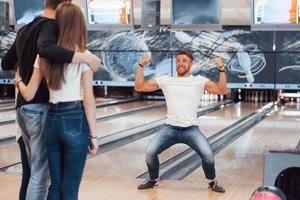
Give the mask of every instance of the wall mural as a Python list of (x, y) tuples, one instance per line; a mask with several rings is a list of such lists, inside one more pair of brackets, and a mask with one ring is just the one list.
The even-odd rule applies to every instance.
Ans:
[[(95, 79), (119, 81), (134, 81), (135, 69), (138, 62), (144, 54), (152, 57), (152, 63), (145, 68), (145, 75), (148, 77), (161, 74), (171, 74), (171, 64), (172, 52), (170, 52), (170, 32), (168, 31), (155, 32), (149, 31), (129, 31), (125, 32), (119, 31), (91, 31), (89, 34), (89, 40), (88, 49), (93, 52), (98, 52), (98, 54), (103, 60), (103, 69), (94, 75)], [(106, 70), (109, 74), (109, 78), (104, 74), (100, 73)]]
[(300, 35), (298, 31), (292, 31), (290, 32), (278, 32), (275, 37), (277, 38), (276, 43), (277, 49), (280, 53), (276, 54), (277, 73), (276, 74), (276, 87), (280, 88), (295, 89), (300, 89), (300, 51), (299, 53), (300, 46)]
[[(135, 69), (139, 59), (144, 55), (149, 55), (152, 59), (151, 64), (145, 68), (145, 74), (147, 78), (158, 76), (164, 74), (176, 74), (175, 61), (174, 56), (178, 50), (185, 48), (191, 50), (194, 56), (194, 61), (191, 74), (196, 75), (200, 74), (209, 78), (214, 81), (218, 80), (218, 73), (213, 61), (216, 56), (222, 57), (227, 68), (229, 87), (242, 87), (246, 84), (251, 84), (253, 88), (273, 88), (275, 81), (280, 81), (284, 84), (294, 84), (300, 82), (298, 78), (300, 74), (296, 76), (290, 82), (283, 81), (287, 78), (282, 72), (290, 70), (295, 70), (300, 73), (300, 56), (297, 52), (300, 46), (300, 35), (295, 32), (279, 32), (275, 34), (271, 31), (265, 32), (254, 32), (244, 27), (239, 28), (235, 27), (229, 27), (224, 31), (177, 31), (164, 28), (159, 31), (141, 31), (137, 30), (129, 31), (89, 31), (88, 45), (88, 49), (103, 59), (103, 67), (94, 76), (94, 80), (109, 81), (114, 81), (120, 85), (126, 82), (134, 81)], [(2, 57), (16, 36), (15, 32), (1, 33), (0, 50), (0, 57)], [(0, 71), (0, 78), (12, 78), (12, 73), (4, 73)], [(287, 56), (280, 52), (294, 52), (293, 56)], [(276, 39), (276, 45), (277, 49), (273, 51), (273, 40)]]
[[(10, 46), (12, 46), (14, 40), (16, 36), (16, 33), (14, 32), (0, 32), (0, 62), (3, 60), (1, 59), (5, 54), (7, 50), (8, 50)], [(1, 67), (0, 70), (0, 79), (8, 79), (13, 77), (13, 72), (2, 71)]]

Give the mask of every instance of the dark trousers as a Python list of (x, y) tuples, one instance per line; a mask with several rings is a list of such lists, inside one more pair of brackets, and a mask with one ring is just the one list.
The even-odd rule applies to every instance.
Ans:
[(20, 151), (22, 167), (22, 176), (21, 185), (19, 193), (19, 200), (25, 200), (26, 198), (26, 194), (28, 185), (30, 178), (30, 173), (31, 173), (27, 155), (25, 145), (22, 137), (20, 137), (17, 142), (18, 142), (19, 147)]

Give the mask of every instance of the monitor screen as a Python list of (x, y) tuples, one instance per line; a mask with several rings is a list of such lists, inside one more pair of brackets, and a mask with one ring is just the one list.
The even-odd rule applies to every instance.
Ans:
[(253, 24), (298, 24), (299, 22), (299, 0), (253, 0)]
[(89, 24), (111, 24), (115, 25), (126, 24), (130, 24), (132, 23), (131, 16), (132, 15), (131, 8), (131, 1), (129, 0), (86, 0), (87, 6), (87, 16), (88, 20), (87, 20)]
[(42, 0), (13, 0), (14, 10), (15, 18), (15, 22), (16, 26), (19, 26), (30, 23), (34, 18), (42, 14), (44, 9), (44, 1)]
[(176, 25), (185, 25), (206, 24), (219, 24), (220, 22), (220, 0), (191, 0), (187, 1), (177, 0), (172, 0), (172, 16), (173, 24)]

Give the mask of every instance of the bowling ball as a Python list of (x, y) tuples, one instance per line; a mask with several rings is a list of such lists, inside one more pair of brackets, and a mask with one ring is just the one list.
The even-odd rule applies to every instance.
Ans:
[(275, 187), (271, 186), (262, 186), (255, 190), (250, 199), (251, 200), (287, 200), (283, 192), (279, 189)]

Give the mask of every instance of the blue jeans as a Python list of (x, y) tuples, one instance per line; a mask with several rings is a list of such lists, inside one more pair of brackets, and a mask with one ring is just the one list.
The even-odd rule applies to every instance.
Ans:
[(47, 148), (51, 181), (48, 196), (48, 200), (77, 200), (79, 188), (85, 164), (88, 149), (89, 137), (89, 130), (83, 107), (79, 101), (67, 103), (60, 103), (52, 105), (49, 110), (46, 124), (47, 130)]
[(31, 171), (30, 178), (27, 189), (26, 198), (28, 200), (42, 200), (46, 199), (49, 183), (49, 174), (47, 158), (46, 153), (46, 148), (45, 133), (44, 129), (48, 108), (48, 104), (28, 104), (24, 105), (17, 109), (17, 121), (21, 129), (22, 133), (22, 137), (24, 142)]
[(205, 175), (207, 179), (215, 179), (215, 173), (214, 160), (213, 153), (209, 144), (207, 141), (206, 137), (202, 134), (197, 126), (183, 127), (179, 127), (170, 125), (166, 125), (166, 127), (161, 130), (151, 141), (146, 150), (146, 161), (148, 168), (149, 173), (149, 177), (152, 181), (159, 177), (159, 162), (158, 155), (163, 151), (175, 144), (182, 143), (186, 144), (194, 150), (201, 156), (202, 160), (202, 165)]

